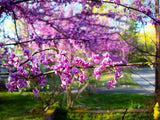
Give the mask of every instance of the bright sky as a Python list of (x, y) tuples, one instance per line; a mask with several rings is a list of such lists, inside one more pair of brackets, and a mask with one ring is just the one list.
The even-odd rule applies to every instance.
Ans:
[(1, 37), (0, 41), (4, 39), (3, 37), (4, 33), (7, 37), (8, 35), (13, 38), (15, 37), (14, 24), (12, 18), (9, 16), (6, 17), (4, 14), (2, 18), (1, 16), (0, 23), (0, 39)]

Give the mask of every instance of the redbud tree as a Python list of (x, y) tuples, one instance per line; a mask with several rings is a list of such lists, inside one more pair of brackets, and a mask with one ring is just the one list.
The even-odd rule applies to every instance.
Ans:
[[(92, 68), (96, 79), (100, 79), (101, 73), (107, 69), (114, 71), (114, 79), (111, 79), (107, 84), (107, 88), (115, 87), (115, 85), (118, 81), (118, 79), (121, 75), (121, 64), (127, 63), (126, 57), (129, 53), (129, 51), (133, 51), (136, 46), (133, 39), (123, 40), (121, 36), (123, 31), (127, 31), (128, 26), (127, 21), (130, 19), (136, 19), (141, 24), (146, 24), (149, 22), (155, 25), (159, 25), (160, 21), (155, 15), (154, 8), (155, 7), (154, 0), (148, 0), (144, 1), (138, 0), (127, 1), (119, 0), (0, 0), (0, 9), (1, 25), (9, 16), (14, 24), (14, 36), (11, 35), (10, 31), (2, 27), (1, 26), (0, 49), (0, 56), (3, 61), (0, 67), (6, 67), (9, 71), (10, 80), (6, 85), (9, 91), (12, 92), (17, 89), (21, 89), (25, 87), (30, 86), (35, 97), (39, 97), (38, 92), (39, 94), (38, 86), (44, 86), (47, 82), (46, 75), (53, 73), (60, 77), (61, 81), (61, 88), (66, 89), (68, 85), (75, 81), (82, 83), (87, 80), (89, 76), (86, 75), (85, 70)], [(99, 9), (104, 3), (109, 10), (103, 10), (106, 12), (97, 12), (92, 9), (96, 8)], [(18, 21), (22, 21), (24, 25), (23, 29), (17, 25)], [(12, 49), (16, 49), (22, 52), (18, 53)], [(40, 68), (44, 65), (45, 72)]]

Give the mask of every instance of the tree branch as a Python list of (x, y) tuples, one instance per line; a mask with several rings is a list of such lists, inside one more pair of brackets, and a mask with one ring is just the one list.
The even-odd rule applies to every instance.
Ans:
[(20, 39), (18, 33), (17, 27), (16, 16), (15, 12), (13, 10), (14, 22), (15, 31), (18, 41), (20, 41)]
[(124, 120), (124, 118), (127, 112), (128, 108), (127, 107), (123, 115), (122, 120)]
[[(118, 66), (123, 66), (121, 67), (130, 66), (141, 66), (148, 65), (148, 62), (139, 62), (137, 63), (126, 63), (120, 64), (108, 65), (107, 64), (106, 69), (109, 68), (115, 67)], [(54, 70), (46, 72), (45, 72), (38, 75), (36, 76), (44, 75), (51, 74), (55, 72)], [(9, 72), (3, 72), (1, 73), (0, 74), (1, 75), (9, 75)], [(152, 65), (160, 64), (160, 62), (156, 63), (157, 62), (149, 63)], [(97, 66), (89, 66), (91, 67), (87, 67), (90, 68), (94, 68)], [(76, 67), (79, 68), (81, 67)]]
[(131, 7), (121, 4), (118, 4), (113, 2), (107, 1), (103, 1), (104, 3), (108, 3), (118, 5), (126, 8), (129, 9), (139, 12), (144, 14), (153, 20), (158, 23), (160, 23), (160, 21), (159, 21), (153, 17), (149, 15), (144, 11), (142, 11), (138, 9)]
[[(9, 43), (4, 45), (4, 46), (17, 45), (18, 45), (31, 42), (35, 41), (35, 39), (31, 40), (21, 42), (11, 43)], [(67, 38), (52, 38), (48, 39), (44, 39), (44, 40), (49, 41), (49, 40), (62, 39), (69, 39)]]
[(89, 80), (78, 92), (75, 97), (73, 101), (72, 102), (70, 107), (72, 108), (75, 102), (79, 96), (86, 88), (89, 84)]
[[(143, 53), (145, 53), (151, 56), (155, 56), (156, 58), (156, 55), (153, 54), (147, 51), (145, 51), (133, 45), (130, 44), (132, 43), (130, 43), (119, 33), (118, 33), (123, 40), (129, 45), (133, 47), (135, 47), (133, 48)], [(157, 56), (157, 57), (160, 57), (160, 56)]]

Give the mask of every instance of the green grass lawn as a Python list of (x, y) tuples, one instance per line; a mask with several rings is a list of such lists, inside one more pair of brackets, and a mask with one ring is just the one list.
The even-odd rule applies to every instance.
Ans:
[[(153, 105), (153, 96), (149, 95), (132, 94), (116, 93), (105, 93), (93, 94), (89, 95), (85, 93), (81, 95), (81, 96), (77, 101), (74, 107), (74, 108), (89, 109), (125, 109), (128, 107), (129, 109), (142, 108), (148, 108), (152, 109)], [(43, 112), (39, 110), (39, 109), (41, 105), (37, 98), (34, 98), (32, 94), (30, 93), (23, 93), (23, 95), (18, 92), (11, 93), (5, 92), (1, 92), (0, 95), (0, 120), (43, 120)], [(109, 120), (112, 118), (118, 119), (123, 114), (119, 113), (111, 114), (110, 112), (107, 116), (107, 114), (86, 114), (80, 115), (82, 114), (67, 113), (67, 119), (73, 120), (78, 119), (85, 119), (93, 118), (100, 119), (104, 118)], [(144, 114), (140, 114), (136, 115), (142, 116), (139, 118), (145, 118), (148, 115), (145, 113)], [(132, 118), (132, 117), (135, 118), (136, 114), (130, 114), (128, 113), (127, 115)], [(32, 113), (29, 113), (29, 110), (33, 109), (35, 107), (36, 111)], [(90, 116), (89, 118), (85, 117)], [(119, 117), (117, 116), (115, 115), (119, 115)], [(60, 118), (56, 118), (58, 119), (60, 120)], [(74, 117), (78, 116), (77, 117), (77, 118)], [(145, 117), (141, 117), (143, 116), (145, 116)]]
[(81, 97), (79, 97), (75, 105), (76, 106), (84, 107), (88, 109), (103, 109), (101, 110), (110, 109), (127, 109), (125, 108), (133, 109), (146, 108), (150, 108), (150, 110), (153, 106), (153, 96), (149, 95), (136, 94), (118, 93), (98, 93), (89, 95), (84, 93)]
[(30, 110), (34, 108), (38, 108), (37, 109), (40, 107), (40, 103), (37, 99), (33, 97), (33, 94), (29, 93), (23, 94), (23, 95), (18, 92), (11, 93), (7, 92), (1, 92), (0, 95), (0, 120), (25, 120), (23, 119), (28, 120), (41, 120), (42, 118), (42, 113), (39, 111), (35, 111), (34, 114), (29, 113), (29, 109)]
[[(83, 114), (75, 113), (69, 113), (65, 116), (67, 117), (62, 118), (62, 117), (61, 115), (61, 119), (58, 118), (58, 116), (55, 120), (66, 120), (64, 119), (73, 120), (121, 120), (123, 115), (123, 113), (111, 113), (95, 114), (87, 113)], [(153, 115), (150, 113), (127, 113), (125, 116), (124, 120), (153, 120)]]
[[(141, 109), (145, 108), (149, 109), (153, 109), (154, 104), (153, 97), (152, 95), (133, 94), (117, 93), (102, 93), (87, 95), (89, 94), (84, 93), (76, 102), (75, 106), (74, 107), (81, 110), (89, 110), (87, 109), (93, 110), (97, 110), (124, 109), (128, 108), (129, 109)], [(123, 113), (103, 113), (99, 114), (87, 113), (77, 113), (67, 112), (69, 113), (61, 112), (61, 111), (56, 114), (55, 120), (121, 120), (123, 115)], [(153, 113), (145, 113), (141, 112), (143, 113), (127, 113), (124, 120), (153, 120)]]

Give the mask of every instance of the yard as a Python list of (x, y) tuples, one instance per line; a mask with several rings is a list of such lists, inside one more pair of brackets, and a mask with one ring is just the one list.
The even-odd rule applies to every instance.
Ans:
[[(154, 99), (153, 95), (147, 95), (135, 93), (136, 94), (122, 93), (97, 93), (91, 92), (89, 89), (81, 94), (75, 103), (73, 107), (73, 109), (66, 109), (66, 100), (62, 100), (64, 99), (64, 94), (61, 94), (58, 98), (59, 101), (63, 101), (62, 105), (60, 108), (59, 105), (53, 105), (49, 108), (51, 109), (56, 108), (57, 110), (55, 118), (57, 120), (63, 119), (72, 120), (94, 120), (92, 119), (101, 120), (111, 120), (109, 119), (117, 120), (121, 119), (124, 113), (123, 112), (119, 112), (113, 113), (112, 112), (106, 113), (74, 113), (72, 110), (76, 110), (82, 111), (87, 110), (124, 110), (128, 107), (128, 110), (139, 109), (146, 109), (153, 110), (154, 104)], [(41, 103), (39, 99), (34, 97), (32, 92), (15, 92), (11, 93), (7, 92), (1, 92), (0, 95), (0, 119), (3, 120), (41, 120), (43, 119), (43, 115), (44, 113), (41, 108)], [(123, 76), (119, 81), (119, 82), (116, 87), (139, 87), (139, 86), (136, 82), (132, 80), (131, 76), (131, 72), (127, 71), (123, 71)], [(143, 112), (141, 113), (128, 113), (125, 115), (125, 119), (138, 120), (154, 119), (153, 118), (153, 113), (147, 113)], [(106, 87), (106, 84), (108, 80), (113, 76), (111, 75), (106, 75), (102, 75), (102, 76), (100, 80), (94, 80), (90, 79), (92, 85), (98, 87)], [(72, 85), (74, 88), (78, 86), (78, 82)], [(42, 95), (46, 92), (42, 92), (40, 94)]]
[[(127, 109), (125, 108), (134, 109), (138, 109), (143, 108), (152, 109), (154, 101), (153, 100), (153, 96), (151, 95), (130, 94), (118, 93), (105, 93), (93, 94), (89, 95), (85, 93), (83, 93), (77, 101), (74, 107), (74, 109), (78, 109), (85, 110), (85, 109), (92, 110), (104, 110), (123, 109)], [(3, 120), (42, 120), (44, 112), (40, 109), (41, 105), (38, 99), (33, 97), (32, 93), (26, 92), (28, 93), (13, 92), (15, 93), (1, 92), (0, 95), (0, 119)], [(88, 120), (95, 119), (100, 119), (98, 120), (105, 119), (109, 119), (107, 120), (113, 119), (117, 120), (121, 118), (123, 115), (123, 113), (114, 113), (96, 114), (84, 113), (86, 114), (79, 113), (75, 113), (68, 111), (67, 113), (60, 110), (60, 111), (56, 113), (56, 118), (54, 118), (58, 120), (63, 119), (71, 119), (69, 120), (82, 119)], [(127, 118), (125, 119), (138, 120), (142, 120), (148, 118), (152, 119), (153, 117), (152, 113), (148, 114), (149, 113), (127, 113), (125, 117)]]

